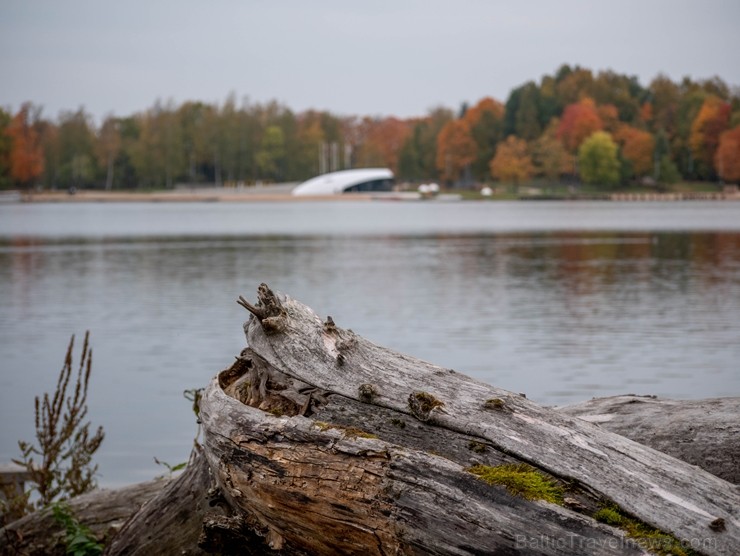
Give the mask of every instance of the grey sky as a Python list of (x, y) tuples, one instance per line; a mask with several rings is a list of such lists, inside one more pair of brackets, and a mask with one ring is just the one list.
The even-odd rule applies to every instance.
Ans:
[(661, 71), (676, 81), (687, 75), (698, 80), (718, 75), (731, 85), (740, 85), (740, 0), (628, 0), (620, 1), (534, 0), (530, 1), (458, 0), (325, 1), (317, 0), (124, 0), (0, 0), (0, 105), (14, 109), (27, 100), (43, 106), (46, 117), (83, 106), (98, 118), (110, 112), (123, 117), (150, 108), (156, 100), (223, 102), (229, 93), (256, 103), (276, 99), (298, 112), (309, 108), (327, 109), (338, 114), (420, 116), (436, 104), (456, 108), (464, 101), (472, 103), (487, 95), (504, 102), (513, 87), (553, 72), (563, 63), (578, 64), (596, 71), (606, 69), (637, 76), (644, 86)]

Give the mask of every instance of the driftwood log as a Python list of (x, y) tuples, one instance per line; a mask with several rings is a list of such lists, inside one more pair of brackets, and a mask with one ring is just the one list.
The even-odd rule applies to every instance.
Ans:
[[(211, 510), (213, 500), (209, 470), (200, 448), (196, 447), (187, 471), (173, 481), (160, 479), (113, 490), (101, 489), (73, 499), (69, 507), (80, 522), (89, 528), (101, 544), (110, 545), (108, 552), (172, 554), (208, 554), (195, 540), (211, 538), (210, 546), (225, 548), (228, 542), (242, 549), (232, 551), (240, 554), (258, 553), (266, 548), (263, 539), (255, 535), (246, 542), (248, 529), (237, 543), (233, 533), (235, 521)], [(557, 408), (561, 412), (594, 422), (609, 430), (703, 468), (731, 482), (737, 483), (740, 464), (737, 428), (740, 424), (740, 398), (730, 398), (699, 400), (668, 400), (647, 396), (624, 395), (597, 399)], [(61, 524), (52, 519), (50, 510), (37, 512), (8, 526), (0, 535), (0, 554), (49, 555), (65, 555), (64, 532)], [(152, 511), (189, 517), (184, 520), (149, 520)], [(142, 506), (153, 498), (147, 509), (138, 513)], [(179, 497), (183, 492), (191, 496), (190, 500)], [(125, 522), (126, 528), (118, 535)]]
[[(155, 496), (171, 482), (167, 479), (162, 478), (113, 490), (107, 489), (100, 489), (74, 498), (69, 501), (69, 509), (76, 519), (87, 527), (99, 542), (108, 543), (116, 536), (122, 527), (144, 504)], [(0, 530), (0, 554), (5, 555), (42, 556), (57, 555), (62, 556), (66, 554), (65, 527), (53, 518), (51, 508), (35, 512), (17, 520)]]
[[(269, 550), (276, 554), (601, 554), (690, 553), (728, 555), (740, 553), (740, 494), (736, 486), (701, 469), (561, 411), (544, 408), (519, 395), (484, 384), (456, 372), (375, 345), (287, 296), (275, 294), (263, 283), (255, 306), (240, 297), (240, 302), (253, 315), (244, 326), (249, 347), (208, 385), (199, 404), (204, 444), (197, 447), (187, 470), (141, 508), (107, 547), (106, 554), (259, 554)], [(546, 502), (496, 473), (503, 469), (556, 494)]]
[(740, 484), (740, 398), (720, 398), (697, 400), (680, 400), (662, 399), (652, 396), (623, 395), (596, 399), (559, 408), (560, 412), (592, 422), (607, 430), (611, 431), (700, 467), (715, 475), (735, 484)]

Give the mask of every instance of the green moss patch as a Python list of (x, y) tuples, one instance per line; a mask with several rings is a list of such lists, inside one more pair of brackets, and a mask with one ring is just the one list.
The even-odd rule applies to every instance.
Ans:
[(673, 536), (648, 525), (638, 520), (623, 514), (617, 506), (607, 506), (598, 510), (592, 517), (598, 521), (622, 529), (634, 542), (644, 549), (654, 554), (665, 556), (693, 556), (699, 554), (686, 546)]
[(616, 527), (621, 527), (625, 519), (616, 509), (607, 507), (605, 507), (598, 510), (593, 516), (593, 518), (600, 522)]
[(485, 409), (488, 409), (500, 411), (507, 409), (505, 403), (502, 399), (498, 398), (493, 398), (485, 401), (484, 406)]
[(491, 485), (504, 485), (511, 494), (530, 500), (542, 500), (557, 504), (563, 504), (563, 489), (556, 481), (529, 465), (525, 464), (506, 464), (494, 467), (483, 465), (479, 465), (469, 468), (468, 471)]

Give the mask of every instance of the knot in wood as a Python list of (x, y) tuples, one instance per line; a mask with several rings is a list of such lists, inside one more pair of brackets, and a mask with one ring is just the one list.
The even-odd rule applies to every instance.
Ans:
[(361, 402), (368, 403), (372, 403), (375, 397), (379, 395), (376, 387), (373, 384), (365, 383), (358, 386), (358, 395)]
[(331, 316), (327, 316), (326, 320), (323, 324), (324, 330), (327, 332), (332, 332), (336, 331), (336, 325)]
[(408, 405), (411, 412), (416, 418), (424, 422), (429, 421), (433, 411), (444, 406), (444, 403), (431, 394), (426, 392), (412, 392), (408, 398)]

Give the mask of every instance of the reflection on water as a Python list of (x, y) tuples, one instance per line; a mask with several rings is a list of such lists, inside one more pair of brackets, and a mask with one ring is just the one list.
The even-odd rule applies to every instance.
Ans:
[[(238, 294), (254, 299), (256, 286), (264, 280), (375, 342), (458, 370), (550, 405), (627, 392), (691, 398), (740, 394), (740, 343), (736, 339), (740, 318), (740, 231), (574, 231), (566, 218), (558, 229), (465, 232), (457, 221), (426, 224), (407, 233), (343, 233), (337, 223), (329, 234), (287, 232), (269, 235), (210, 229), (214, 233), (166, 235), (161, 220), (152, 224), (159, 233), (146, 236), (140, 220), (131, 220), (136, 233), (85, 236), (81, 231), (0, 236), (0, 343), (2, 402), (0, 417), (0, 460), (17, 455), (15, 440), (33, 436), (33, 396), (53, 386), (69, 336), (89, 328), (94, 352), (90, 398), (91, 418), (107, 430), (100, 458), (103, 485), (146, 479), (161, 471), (152, 462), (154, 456), (174, 464), (185, 459), (197, 427), (182, 390), (203, 386), (245, 345), (241, 325), (247, 313), (234, 302)], [(340, 205), (304, 207), (309, 223), (333, 218)], [(385, 208), (350, 208), (376, 222)], [(418, 219), (418, 206), (388, 208), (396, 219), (407, 210)]]

